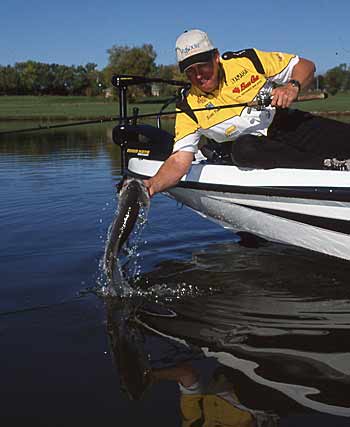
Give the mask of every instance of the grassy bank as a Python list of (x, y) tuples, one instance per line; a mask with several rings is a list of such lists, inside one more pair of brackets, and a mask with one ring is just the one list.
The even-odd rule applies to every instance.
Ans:
[[(106, 100), (102, 98), (78, 97), (54, 96), (0, 96), (0, 121), (17, 120), (36, 120), (40, 121), (97, 119), (114, 116), (117, 116), (119, 107), (117, 101)], [(325, 100), (311, 101), (295, 104), (296, 107), (304, 110), (323, 113), (328, 112), (335, 114), (341, 114), (345, 112), (350, 112), (350, 93), (343, 93), (332, 96)], [(140, 108), (140, 113), (158, 112), (161, 106), (160, 104), (143, 104), (129, 105), (130, 111), (136, 106)], [(175, 109), (171, 105), (170, 110)]]
[[(57, 96), (0, 96), (0, 121), (15, 120), (37, 120), (42, 121), (65, 120), (75, 120), (96, 119), (114, 116), (118, 116), (119, 110), (118, 101), (106, 100), (102, 98)], [(140, 105), (129, 105), (131, 111), (133, 107), (138, 106), (143, 113), (158, 111), (160, 107), (159, 105), (145, 104)]]
[(294, 104), (295, 108), (301, 109), (305, 111), (318, 112), (322, 113), (337, 114), (350, 114), (350, 93), (340, 93), (333, 96), (329, 95), (328, 99), (321, 100), (309, 101), (297, 103)]

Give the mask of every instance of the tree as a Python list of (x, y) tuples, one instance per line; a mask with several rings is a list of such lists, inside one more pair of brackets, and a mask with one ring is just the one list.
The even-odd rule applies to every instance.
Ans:
[[(119, 46), (115, 45), (111, 48), (107, 50), (109, 57), (108, 65), (104, 71), (104, 76), (109, 83), (113, 74), (127, 74), (147, 77), (151, 75), (156, 69), (155, 61), (156, 57), (156, 52), (151, 44), (145, 44), (140, 47)], [(129, 88), (129, 96), (133, 99), (140, 96), (150, 95), (151, 91), (150, 85), (144, 85), (142, 86), (133, 86)]]
[(350, 90), (350, 70), (346, 64), (340, 64), (340, 65), (329, 70), (325, 73), (324, 78), (324, 83), (325, 87), (330, 93), (334, 95), (338, 91)]
[[(159, 65), (156, 72), (155, 76), (164, 79), (169, 80), (173, 79), (175, 80), (186, 81), (185, 77), (180, 71), (177, 65), (171, 64), (173, 65)], [(173, 86), (166, 84), (160, 84), (160, 96), (170, 96), (176, 93), (177, 89)]]
[(0, 66), (0, 95), (18, 95), (18, 88), (20, 85), (20, 75), (14, 67), (8, 66)]
[(101, 94), (105, 86), (104, 84), (102, 72), (100, 72), (97, 68), (97, 64), (93, 63), (88, 63), (85, 65), (85, 69), (86, 77), (88, 85), (86, 89), (85, 90), (85, 95), (90, 96), (96, 96)]

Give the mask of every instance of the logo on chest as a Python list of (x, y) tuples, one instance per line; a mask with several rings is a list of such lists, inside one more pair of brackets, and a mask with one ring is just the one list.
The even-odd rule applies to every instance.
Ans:
[(215, 105), (210, 102), (205, 105), (206, 110), (207, 109), (210, 110), (210, 113), (206, 115), (207, 120), (209, 120), (220, 110), (216, 108)]
[(210, 102), (206, 104), (205, 107), (207, 109), (214, 109), (215, 107), (215, 105)]
[(236, 83), (241, 79), (248, 74), (248, 70), (245, 69), (243, 70), (232, 78), (231, 79), (232, 82), (235, 83)]
[(238, 86), (234, 87), (232, 90), (233, 93), (237, 93), (238, 94), (246, 91), (250, 89), (255, 86), (255, 82), (256, 83), (260, 80), (260, 76), (258, 75), (252, 75), (250, 79), (250, 80), (243, 82)]

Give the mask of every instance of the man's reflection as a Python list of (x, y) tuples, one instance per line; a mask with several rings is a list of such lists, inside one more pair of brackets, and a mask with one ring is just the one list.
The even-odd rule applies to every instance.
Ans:
[(240, 402), (235, 381), (235, 375), (230, 375), (232, 369), (215, 362), (215, 368), (209, 377), (206, 369), (198, 369), (198, 360), (204, 361), (203, 353), (199, 358), (198, 349), (192, 349), (168, 340), (164, 337), (147, 332), (134, 323), (132, 316), (132, 307), (124, 305), (122, 309), (119, 304), (107, 304), (107, 329), (110, 340), (112, 356), (118, 369), (122, 389), (126, 392), (129, 398), (135, 400), (141, 399), (152, 384), (164, 381), (172, 381), (177, 382), (180, 392), (180, 404), (182, 420), (182, 427), (272, 427), (278, 426), (278, 416), (269, 412), (250, 409)]
[(250, 409), (243, 405), (239, 400), (234, 388), (234, 384), (229, 380), (225, 372), (227, 368), (221, 367), (217, 368), (208, 382), (203, 381), (198, 371), (194, 369), (191, 362), (184, 362), (174, 367), (154, 370), (152, 372), (153, 381), (170, 380), (177, 381), (181, 393), (180, 402), (181, 412), (183, 420), (182, 426), (185, 427), (250, 427), (274, 427), (278, 425), (279, 418), (276, 414), (260, 411)]

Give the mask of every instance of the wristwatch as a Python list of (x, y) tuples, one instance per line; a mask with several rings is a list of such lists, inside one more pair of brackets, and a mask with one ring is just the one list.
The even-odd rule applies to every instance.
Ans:
[(291, 78), (288, 82), (288, 84), (292, 84), (291, 85), (298, 88), (298, 89), (300, 93), (301, 88), (301, 84), (298, 80), (292, 79)]

